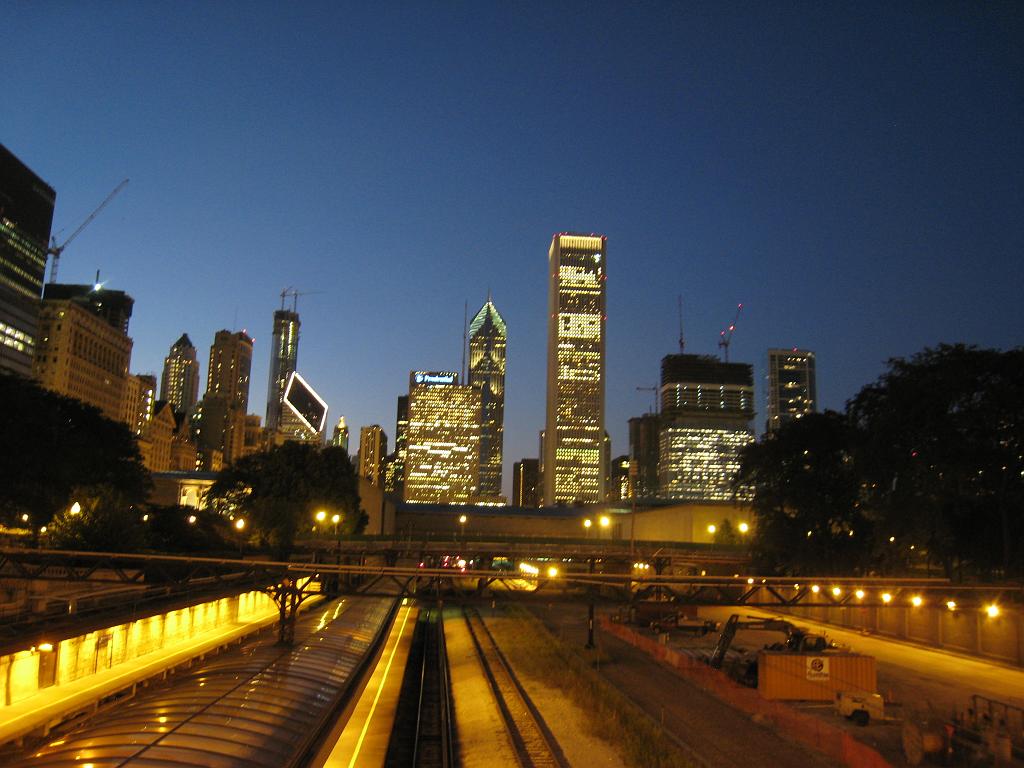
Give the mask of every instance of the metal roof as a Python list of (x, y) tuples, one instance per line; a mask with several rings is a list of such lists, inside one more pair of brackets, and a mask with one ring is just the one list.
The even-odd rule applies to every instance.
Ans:
[(274, 637), (266, 637), (219, 656), (156, 689), (143, 693), (66, 735), (58, 737), (12, 765), (40, 768), (131, 766), (167, 766), (200, 765), (210, 768), (234, 768), (240, 766), (283, 768), (299, 757), (322, 727), (353, 680), (353, 674), (383, 627), (393, 599), (348, 598), (313, 609), (296, 627), (297, 644), (287, 649), (273, 645)]

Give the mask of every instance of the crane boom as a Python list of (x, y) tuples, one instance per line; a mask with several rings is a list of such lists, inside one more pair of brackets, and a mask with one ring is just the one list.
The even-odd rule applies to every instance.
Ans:
[(735, 330), (743, 305), (742, 303), (737, 306), (736, 313), (734, 319), (727, 329), (721, 331), (718, 346), (723, 349), (724, 357), (724, 361), (728, 363), (729, 357), (729, 348), (733, 334)]
[(51, 245), (47, 250), (47, 254), (53, 256), (51, 270), (50, 283), (56, 282), (60, 257), (64, 250), (96, 217), (106, 206), (123, 188), (129, 181), (128, 177), (120, 182), (104, 200), (79, 226), (61, 245), (57, 245), (55, 237), (51, 239)]

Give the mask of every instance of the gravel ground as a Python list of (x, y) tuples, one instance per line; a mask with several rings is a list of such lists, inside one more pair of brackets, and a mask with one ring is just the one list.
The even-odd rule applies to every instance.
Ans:
[[(601, 666), (603, 676), (655, 718), (678, 740), (685, 744), (697, 762), (711, 768), (824, 768), (838, 764), (785, 739), (771, 729), (753, 722), (750, 717), (729, 707), (637, 649), (614, 638), (597, 632), (597, 643), (609, 661)], [(569, 642), (583, 645), (586, 640), (586, 607), (578, 604), (553, 604), (545, 607), (538, 606), (531, 609), (554, 633)]]

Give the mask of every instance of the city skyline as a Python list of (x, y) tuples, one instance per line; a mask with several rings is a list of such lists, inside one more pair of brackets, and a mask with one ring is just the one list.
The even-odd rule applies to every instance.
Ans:
[[(60, 281), (77, 285), (99, 280), (134, 297), (132, 374), (160, 373), (168, 346), (184, 332), (204, 351), (223, 327), (255, 334), (253, 413), (269, 375), (270, 321), (283, 286), (323, 293), (302, 298), (303, 370), (332, 409), (352, 426), (390, 424), (409, 369), (459, 368), (463, 305), (490, 286), (510, 329), (503, 492), (509, 494), (512, 462), (537, 455), (536, 434), (543, 427), (546, 245), (552, 231), (601, 231), (612, 239), (617, 267), (609, 284), (607, 416), (615, 456), (628, 451), (627, 420), (648, 410), (650, 397), (635, 388), (657, 383), (659, 360), (677, 346), (676, 296), (684, 295), (687, 351), (710, 354), (739, 301), (745, 303), (729, 358), (754, 364), (758, 431), (764, 427), (763, 357), (770, 347), (813, 349), (817, 356), (819, 406), (835, 409), (882, 372), (885, 360), (950, 340), (1004, 348), (1023, 343), (1022, 277), (1012, 262), (1024, 243), (1020, 100), (1023, 74), (1013, 52), (1023, 30), (1019, 8), (877, 8), (868, 15), (836, 4), (816, 10), (755, 9), (738, 20), (722, 10), (592, 8), (586, 16), (551, 8), (511, 19), (506, 11), (455, 9), (338, 12), (315, 6), (304, 16), (256, 6), (248, 23), (283, 30), (257, 58), (229, 8), (203, 9), (203, 24), (132, 8), (103, 20), (86, 8), (19, 7), (9, 12), (11, 62), (20, 72), (8, 95), (10, 119), (0, 140), (57, 193), (53, 233), (61, 243), (125, 176), (133, 180), (63, 254)], [(67, 36), (69, 43), (41, 61), (42, 30)], [(108, 53), (117, 48), (134, 66), (123, 78)], [(577, 181), (562, 187), (545, 183), (553, 172)], [(381, 57), (396, 44), (406, 53), (398, 62)], [(592, 40), (603, 41), (602, 56), (591, 56)], [(470, 40), (447, 50), (440, 40)]]

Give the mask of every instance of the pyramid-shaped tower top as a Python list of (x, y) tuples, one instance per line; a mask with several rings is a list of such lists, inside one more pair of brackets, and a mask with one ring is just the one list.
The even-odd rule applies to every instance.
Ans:
[(471, 321), (469, 328), (469, 333), (470, 337), (474, 337), (483, 330), (486, 331), (491, 327), (495, 328), (499, 336), (507, 337), (507, 332), (505, 322), (496, 308), (492, 301), (489, 292), (487, 300)]
[(181, 337), (177, 340), (173, 346), (173, 348), (181, 348), (194, 347), (187, 333), (183, 333)]

